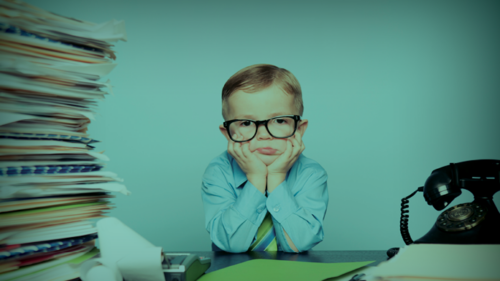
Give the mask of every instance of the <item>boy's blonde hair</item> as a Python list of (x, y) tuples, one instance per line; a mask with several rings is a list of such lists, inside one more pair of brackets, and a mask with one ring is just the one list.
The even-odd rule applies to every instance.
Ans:
[(301, 117), (304, 111), (301, 88), (299, 82), (293, 74), (287, 70), (270, 64), (255, 64), (242, 69), (229, 78), (225, 84), (222, 91), (222, 114), (225, 121), (228, 112), (227, 101), (230, 95), (236, 91), (241, 90), (247, 93), (253, 93), (264, 89), (274, 84), (278, 85), (287, 93), (294, 96), (294, 104)]

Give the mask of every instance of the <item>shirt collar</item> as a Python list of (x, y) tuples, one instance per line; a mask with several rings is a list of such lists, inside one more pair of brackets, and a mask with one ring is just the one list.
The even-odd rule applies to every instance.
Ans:
[(246, 174), (244, 173), (234, 158), (228, 153), (228, 157), (230, 158), (230, 162), (232, 167), (235, 185), (237, 188), (244, 184), (247, 180)]

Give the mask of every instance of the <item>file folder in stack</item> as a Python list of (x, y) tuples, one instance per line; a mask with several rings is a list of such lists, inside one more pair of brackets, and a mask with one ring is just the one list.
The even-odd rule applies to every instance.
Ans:
[(101, 218), (112, 207), (109, 200), (117, 192), (125, 194), (130, 193), (117, 175), (104, 169), (105, 163), (109, 158), (93, 149), (96, 141), (87, 134), (87, 127), (94, 118), (98, 100), (102, 100), (111, 88), (109, 83), (100, 80), (116, 66), (112, 42), (126, 39), (124, 22), (115, 20), (99, 24), (72, 19), (51, 13), (17, 0), (0, 0), (0, 280), (67, 280), (79, 277), (79, 264), (99, 253), (93, 246), (98, 233), (91, 219)]

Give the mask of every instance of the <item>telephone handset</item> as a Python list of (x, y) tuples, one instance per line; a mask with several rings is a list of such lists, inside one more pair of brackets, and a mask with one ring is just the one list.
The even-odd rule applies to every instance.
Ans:
[[(433, 171), (423, 186), (419, 188), (409, 196), (402, 199), (401, 218), (400, 225), (402, 238), (406, 244), (417, 243), (460, 244), (500, 244), (500, 214), (493, 201), (493, 195), (500, 190), (500, 160), (472, 160), (448, 165), (437, 169)], [(429, 232), (418, 240), (413, 241), (408, 231), (408, 199), (420, 191), (424, 193), (425, 200), (437, 210), (442, 210), (450, 204), (455, 198), (461, 194), (461, 189), (469, 190), (474, 196), (474, 201), (470, 203), (460, 204), (452, 207), (443, 212)]]

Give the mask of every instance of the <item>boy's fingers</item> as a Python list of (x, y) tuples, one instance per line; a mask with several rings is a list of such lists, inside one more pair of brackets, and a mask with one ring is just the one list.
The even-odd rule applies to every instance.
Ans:
[(303, 150), (303, 146), (299, 143), (299, 141), (295, 139), (295, 141), (294, 139), (296, 146), (295, 144), (294, 151), (295, 149), (294, 153), (294, 157), (298, 157), (302, 151)]
[[(247, 158), (249, 157), (248, 149), (249, 143), (247, 142), (242, 142), (244, 143), (239, 143), (238, 142), (241, 153), (241, 156)], [(244, 138), (240, 135), (237, 136), (238, 140), (242, 140)]]
[(294, 140), (296, 141), (296, 145), (299, 149), (300, 147), (300, 152), (302, 152), (305, 148), (304, 143), (302, 141), (302, 137), (300, 133), (298, 132), (296, 132), (294, 136)]
[[(240, 158), (241, 158), (241, 154), (242, 154), (241, 152), (240, 143), (234, 142), (233, 143), (233, 150), (237, 157)], [(237, 135), (233, 135), (233, 138), (234, 140), (238, 140), (238, 136)]]
[(300, 132), (297, 131), (294, 136), (295, 136), (295, 138), (298, 142), (300, 146), (302, 143), (302, 137), (300, 133)]
[(258, 156), (257, 158), (256, 155), (254, 153), (253, 154), (251, 150), (250, 152), (250, 143), (248, 143), (248, 145), (246, 147), (246, 157), (248, 158), (252, 158), (254, 160), (259, 160)]
[[(243, 156), (243, 151), (242, 153), (243, 144), (245, 143), (238, 142), (234, 144), (237, 146), (238, 150), (238, 151), (240, 154), (240, 156)], [(240, 139), (241, 141), (241, 136), (238, 134), (237, 134), (235, 139), (239, 141)]]
[(233, 139), (229, 139), (228, 143), (228, 147), (227, 149), (230, 155), (234, 157), (233, 147), (233, 143), (235, 143), (231, 140)]
[(300, 147), (298, 141), (296, 139), (292, 139), (291, 141), (293, 145), (293, 148), (292, 157), (294, 157), (298, 154), (297, 153), (300, 149)]
[(296, 145), (293, 148), (294, 151), (290, 157), (290, 162), (292, 166), (294, 162), (295, 163), (300, 155), (301, 151), (301, 147), (298, 144), (297, 140), (294, 140)]
[(250, 157), (250, 152), (248, 146), (249, 148), (249, 143), (247, 142), (248, 143), (244, 143), (242, 146), (242, 151), (243, 155), (247, 158)]
[(305, 145), (302, 139), (302, 135), (299, 133), (300, 142), (301, 148), (302, 146), (301, 152), (305, 149)]
[(287, 159), (289, 159), (293, 152), (293, 148), (292, 141), (290, 140), (288, 141), (287, 142), (287, 148), (284, 153), (285, 154)]

